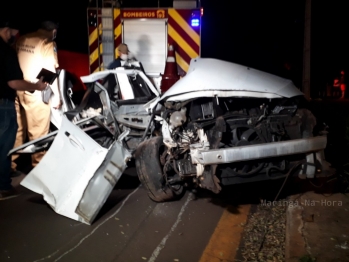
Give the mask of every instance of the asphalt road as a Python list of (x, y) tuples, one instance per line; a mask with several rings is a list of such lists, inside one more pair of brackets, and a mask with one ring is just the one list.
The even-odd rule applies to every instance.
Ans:
[[(35, 261), (89, 261), (93, 262), (110, 261), (182, 261), (215, 261), (209, 258), (216, 253), (233, 257), (238, 246), (242, 228), (236, 227), (247, 219), (249, 205), (243, 203), (239, 204), (229, 196), (219, 195), (213, 195), (205, 191), (194, 194), (188, 191), (179, 201), (164, 203), (155, 203), (148, 198), (146, 191), (140, 184), (134, 167), (130, 167), (126, 171), (106, 202), (95, 221), (90, 226), (57, 214), (50, 208), (40, 195), (21, 187), (22, 193), (19, 197), (4, 201), (0, 201), (0, 261), (14, 261), (18, 262)], [(211, 240), (212, 237), (216, 239), (226, 238), (228, 242), (228, 247)], [(223, 223), (220, 227), (220, 235), (214, 236), (219, 223)], [(227, 226), (238, 229), (228, 231), (224, 232)], [(19, 184), (20, 178), (15, 178), (13, 182)], [(223, 214), (226, 221), (221, 222)], [(229, 249), (230, 255), (223, 249)]]

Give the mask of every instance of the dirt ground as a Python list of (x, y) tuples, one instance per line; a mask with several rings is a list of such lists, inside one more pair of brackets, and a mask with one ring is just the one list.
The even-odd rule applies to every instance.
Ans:
[(349, 194), (345, 194), (337, 193), (332, 195), (318, 194), (314, 192), (309, 192), (292, 196), (287, 200), (294, 204), (287, 207), (286, 252), (286, 261), (302, 261), (306, 262), (310, 261), (323, 262), (340, 262), (349, 261)]

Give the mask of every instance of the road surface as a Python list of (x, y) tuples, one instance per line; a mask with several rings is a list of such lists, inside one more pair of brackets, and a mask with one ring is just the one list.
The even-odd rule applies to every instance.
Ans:
[[(236, 199), (221, 195), (213, 195), (206, 191), (200, 191), (196, 194), (188, 191), (179, 201), (164, 203), (155, 203), (148, 198), (146, 190), (140, 184), (134, 167), (129, 167), (106, 202), (93, 224), (87, 225), (56, 214), (46, 203), (41, 196), (22, 187), (22, 193), (19, 197), (4, 201), (0, 201), (0, 261), (32, 262), (45, 261), (82, 261), (89, 262), (116, 261), (120, 262), (147, 261), (172, 261), (189, 262), (198, 261), (202, 262), (211, 261), (232, 261), (240, 242), (240, 237), (250, 209), (250, 204), (237, 205)], [(18, 184), (21, 178), (16, 178), (13, 183)]]

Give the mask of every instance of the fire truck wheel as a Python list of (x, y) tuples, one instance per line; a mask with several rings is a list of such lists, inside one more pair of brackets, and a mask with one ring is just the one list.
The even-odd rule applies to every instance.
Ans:
[(166, 183), (165, 175), (163, 173), (163, 167), (160, 162), (160, 156), (162, 152), (165, 148), (162, 137), (155, 137), (145, 141), (139, 145), (135, 154), (135, 161), (137, 173), (140, 180), (143, 185), (148, 191), (148, 195), (153, 201), (158, 202), (162, 202), (174, 200), (181, 196), (183, 192), (183, 185), (178, 185), (174, 187), (171, 186)]

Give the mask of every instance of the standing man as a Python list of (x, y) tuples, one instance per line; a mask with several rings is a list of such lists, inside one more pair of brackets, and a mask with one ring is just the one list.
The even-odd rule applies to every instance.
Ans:
[(125, 44), (123, 43), (119, 45), (117, 49), (118, 51), (118, 56), (113, 62), (108, 65), (108, 69), (114, 69), (122, 66), (122, 62), (124, 62), (128, 60), (129, 58), (129, 53), (128, 46)]
[(333, 89), (332, 96), (337, 98), (338, 95), (340, 90), (340, 80), (337, 76), (336, 78), (335, 76), (333, 84)]
[(126, 66), (132, 66), (132, 65), (140, 67), (144, 72), (143, 66), (140, 64), (139, 63), (133, 54), (129, 50), (127, 44), (126, 44), (123, 43), (119, 45), (117, 49), (118, 53), (118, 57), (112, 62), (108, 65), (107, 69), (111, 70), (119, 67)]
[(10, 21), (6, 21), (1, 15), (0, 20), (0, 200), (3, 200), (14, 197), (18, 195), (17, 191), (11, 186), (10, 168), (11, 166), (11, 158), (7, 156), (8, 152), (13, 148), (15, 142), (17, 127), (15, 104), (16, 90), (20, 91), (29, 90), (27, 91), (43, 90), (46, 88), (46, 84), (41, 81), (36, 81), (36, 83), (31, 83), (23, 80), (23, 74), (21, 70), (15, 50), (10, 45), (15, 38), (18, 32), (17, 27), (13, 25)]
[[(58, 66), (57, 51), (56, 44), (54, 40), (56, 37), (58, 25), (51, 21), (46, 21), (41, 24), (41, 28), (37, 31), (23, 36), (17, 41), (17, 50), (19, 62), (24, 75), (24, 79), (33, 83), (41, 70), (43, 68), (55, 73)], [(49, 104), (43, 103), (42, 98), (41, 91), (29, 92), (31, 91), (17, 91), (18, 100), (16, 102), (18, 129), (16, 138), (15, 147), (22, 145), (28, 135), (29, 141), (37, 139), (48, 134), (50, 126), (50, 122), (51, 106), (53, 110), (61, 108), (61, 97), (58, 85), (57, 78), (50, 87), (54, 94)], [(44, 152), (39, 152), (32, 155), (32, 166), (35, 167), (40, 161), (44, 155)], [(19, 158), (15, 154), (12, 158), (12, 177), (17, 175), (15, 159)]]
[(342, 99), (346, 98), (345, 97), (346, 86), (345, 79), (345, 73), (342, 69), (341, 73), (340, 82), (341, 98)]

